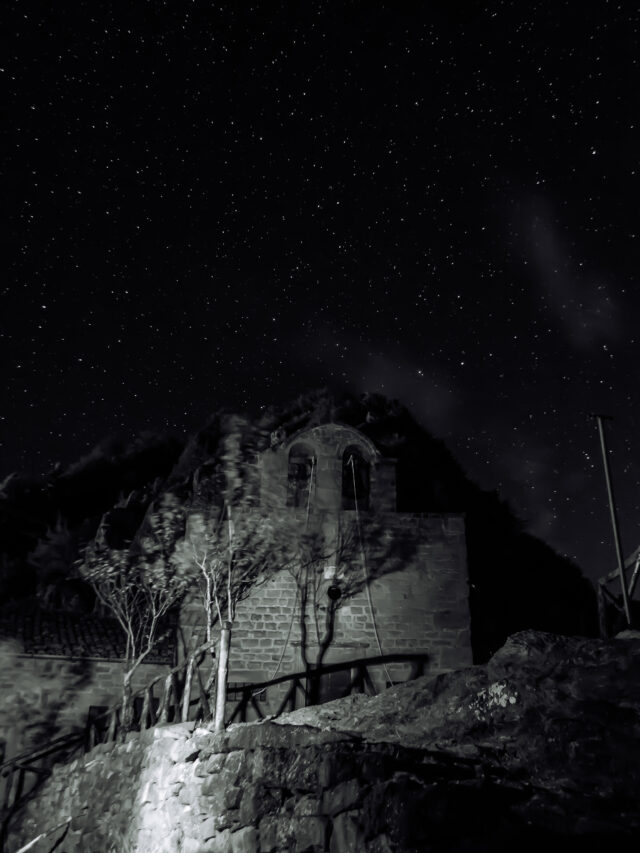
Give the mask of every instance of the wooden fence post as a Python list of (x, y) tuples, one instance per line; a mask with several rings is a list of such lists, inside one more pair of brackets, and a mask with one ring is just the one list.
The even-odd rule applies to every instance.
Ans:
[(158, 713), (158, 724), (162, 725), (168, 723), (169, 704), (171, 696), (173, 681), (171, 673), (165, 678), (162, 696)]
[(108, 731), (107, 730), (106, 742), (114, 741), (116, 736), (117, 726), (117, 717), (118, 711), (116, 707), (110, 712)]
[(598, 605), (599, 627), (600, 639), (608, 639), (606, 603), (602, 581), (597, 584), (597, 601)]
[(193, 656), (192, 655), (189, 659), (186, 672), (184, 688), (182, 700), (182, 711), (181, 718), (182, 722), (188, 721), (190, 705), (191, 688), (192, 684), (193, 671), (195, 663)]
[(144, 731), (148, 726), (149, 707), (150, 703), (149, 689), (148, 687), (145, 691), (141, 713), (140, 718), (140, 732)]

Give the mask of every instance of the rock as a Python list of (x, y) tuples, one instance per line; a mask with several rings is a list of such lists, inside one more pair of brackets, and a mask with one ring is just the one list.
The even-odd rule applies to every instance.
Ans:
[(281, 799), (280, 792), (265, 788), (258, 785), (249, 785), (243, 792), (239, 810), (239, 817), (241, 824), (254, 824), (259, 822), (261, 818), (268, 814), (271, 814), (277, 811), (281, 803)]
[(304, 795), (295, 802), (293, 809), (293, 817), (316, 816), (321, 814), (321, 800), (311, 795)]
[(280, 821), (276, 816), (269, 815), (262, 818), (259, 823), (259, 836), (261, 853), (272, 853), (278, 845), (278, 830)]
[(209, 839), (203, 846), (203, 853), (228, 853), (232, 850), (231, 831), (228, 829), (224, 829), (216, 834), (213, 838)]
[(294, 850), (298, 853), (323, 853), (326, 849), (327, 822), (325, 818), (314, 816), (301, 818), (294, 823), (296, 828), (295, 835), (295, 845)]
[(206, 773), (211, 774), (219, 773), (224, 765), (227, 757), (227, 753), (214, 753), (207, 758), (205, 765)]
[(168, 757), (175, 763), (182, 763), (195, 761), (201, 751), (193, 746), (195, 745), (189, 740), (180, 740), (176, 739), (169, 750)]
[(246, 761), (246, 753), (243, 751), (237, 750), (239, 751), (232, 751), (226, 754), (226, 759), (224, 765), (225, 773), (229, 775), (231, 784), (236, 784), (238, 776), (240, 773)]
[(366, 853), (394, 853), (394, 850), (387, 835), (384, 833), (369, 841), (366, 845)]
[(361, 785), (357, 779), (352, 779), (341, 783), (335, 787), (323, 793), (322, 800), (322, 809), (323, 813), (334, 816), (344, 811), (354, 808), (361, 799)]
[(632, 629), (626, 629), (616, 634), (614, 639), (621, 640), (640, 640), (640, 631)]
[(330, 853), (364, 853), (365, 850), (363, 833), (358, 812), (343, 812), (334, 820), (330, 842)]
[(231, 847), (232, 853), (260, 853), (258, 843), (258, 834), (255, 827), (247, 826), (234, 832), (231, 836)]
[(157, 726), (154, 729), (154, 738), (159, 739), (169, 738), (170, 739), (184, 739), (191, 735), (195, 726), (195, 722), (186, 722), (182, 723)]

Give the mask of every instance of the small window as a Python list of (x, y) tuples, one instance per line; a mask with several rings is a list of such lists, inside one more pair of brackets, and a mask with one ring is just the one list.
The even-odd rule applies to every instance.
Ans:
[(365, 510), (369, 508), (370, 479), (370, 466), (361, 453), (356, 447), (348, 447), (343, 454), (342, 475), (342, 508), (346, 510), (360, 509)]
[(313, 475), (315, 464), (315, 459), (309, 448), (301, 444), (293, 445), (289, 455), (287, 505), (293, 507), (306, 507), (310, 498), (313, 485)]

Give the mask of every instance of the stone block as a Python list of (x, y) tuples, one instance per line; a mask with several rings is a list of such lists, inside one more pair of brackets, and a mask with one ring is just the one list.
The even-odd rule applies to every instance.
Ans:
[(168, 753), (168, 757), (175, 763), (185, 763), (194, 761), (198, 757), (200, 750), (195, 747), (194, 743), (190, 740), (175, 740)]
[(204, 760), (200, 757), (195, 761), (194, 768), (194, 776), (200, 778), (204, 778), (209, 774), (207, 768), (207, 763), (208, 759)]
[(243, 788), (231, 786), (232, 787), (225, 787), (224, 792), (224, 801), (225, 809), (229, 810), (238, 808), (243, 792)]
[(318, 785), (322, 788), (328, 788), (348, 779), (359, 775), (360, 769), (360, 758), (350, 750), (343, 749), (338, 752), (332, 750), (324, 754), (317, 770), (317, 777)]
[(206, 798), (206, 805), (205, 810), (210, 813), (212, 812), (221, 813), (225, 808), (225, 793), (224, 786), (220, 785), (218, 778), (213, 776), (206, 779), (201, 789), (201, 797), (198, 799), (201, 801)]
[(364, 837), (359, 818), (358, 812), (344, 812), (337, 816), (333, 823), (333, 828), (330, 841), (330, 853), (365, 853)]
[(243, 769), (246, 762), (245, 753), (241, 750), (226, 753), (226, 760), (224, 764), (225, 773), (229, 775), (232, 780), (232, 784), (236, 783), (238, 777)]
[(394, 853), (394, 847), (392, 847), (389, 838), (386, 834), (382, 834), (371, 840), (366, 845), (366, 853)]
[(294, 805), (293, 812), (293, 816), (296, 817), (317, 816), (321, 814), (321, 801), (316, 797), (312, 795), (304, 795), (297, 799)]
[(231, 835), (231, 849), (232, 853), (260, 853), (260, 849), (258, 843), (258, 834), (256, 828), (252, 826), (247, 826), (238, 830)]
[(279, 819), (278, 817), (269, 815), (262, 818), (259, 823), (259, 841), (261, 853), (272, 853), (278, 846), (278, 830), (281, 822), (285, 818)]
[(224, 829), (205, 842), (202, 847), (202, 853), (230, 853), (232, 847), (231, 834), (231, 830), (227, 829)]
[(202, 845), (198, 840), (188, 837), (183, 839), (181, 849), (182, 853), (202, 853)]
[(220, 819), (216, 816), (210, 816), (201, 822), (198, 831), (198, 836), (201, 841), (206, 841), (215, 836), (218, 832), (220, 828)]
[(188, 722), (184, 723), (174, 724), (157, 725), (154, 730), (154, 735), (155, 739), (186, 739), (193, 731), (195, 726), (195, 722)]
[(182, 785), (178, 791), (178, 802), (185, 805), (191, 805), (194, 803), (196, 796), (195, 792), (192, 787), (188, 785), (186, 786)]
[(327, 822), (325, 818), (315, 816), (303, 817), (295, 823), (296, 830), (294, 850), (298, 853), (320, 853), (326, 849)]
[(220, 772), (226, 761), (227, 755), (226, 753), (214, 753), (207, 758), (205, 765), (206, 772), (209, 774), (216, 774)]
[(255, 782), (259, 782), (263, 785), (268, 786), (275, 783), (282, 778), (287, 762), (288, 756), (286, 750), (278, 748), (272, 749), (258, 748), (252, 754), (251, 769), (250, 777)]
[(335, 816), (341, 812), (353, 809), (356, 804), (360, 801), (362, 793), (360, 782), (356, 779), (350, 779), (339, 784), (333, 788), (323, 792), (322, 799), (322, 810), (324, 814)]
[(240, 811), (239, 818), (241, 823), (246, 825), (258, 823), (263, 816), (276, 812), (281, 804), (281, 796), (279, 791), (274, 791), (261, 786), (251, 785), (244, 790), (240, 804)]

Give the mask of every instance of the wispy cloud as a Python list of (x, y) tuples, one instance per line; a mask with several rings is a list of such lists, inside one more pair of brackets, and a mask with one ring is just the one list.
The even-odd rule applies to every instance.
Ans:
[(304, 352), (313, 363), (322, 363), (324, 373), (322, 380), (331, 386), (338, 382), (358, 392), (380, 393), (390, 398), (395, 398), (410, 409), (418, 420), (434, 433), (442, 435), (454, 427), (462, 395), (445, 368), (415, 358), (399, 345), (381, 341), (366, 342), (354, 335), (327, 327), (317, 329), (313, 338), (304, 340)]
[(619, 308), (611, 293), (611, 288), (604, 274), (599, 274), (591, 258), (576, 256), (576, 250), (560, 232), (559, 225), (547, 203), (537, 199), (527, 206), (524, 248), (526, 261), (530, 264), (534, 284), (563, 328), (570, 343), (578, 348), (589, 348), (599, 344), (614, 342), (622, 337), (622, 324)]

